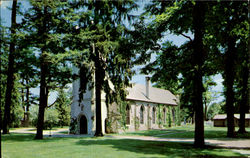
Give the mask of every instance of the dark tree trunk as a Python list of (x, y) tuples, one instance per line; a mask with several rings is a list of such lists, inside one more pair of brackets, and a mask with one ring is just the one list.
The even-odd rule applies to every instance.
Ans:
[[(25, 103), (24, 99), (25, 101), (24, 96), (24, 88), (22, 88), (21, 91), (21, 98), (22, 106), (24, 113), (23, 117), (23, 121), (25, 121)], [(24, 81), (23, 78), (21, 84), (24, 85)]]
[(24, 112), (23, 125), (24, 127), (28, 127), (29, 125), (29, 105), (30, 107), (29, 98), (29, 92), (30, 94), (29, 89), (28, 83), (29, 84), (27, 80), (26, 81), (26, 85), (27, 83), (26, 88), (26, 100), (24, 104), (27, 104), (23, 106), (24, 108)]
[(225, 93), (226, 99), (226, 104), (227, 122), (227, 128), (228, 126), (227, 135), (229, 137), (234, 137), (235, 132), (234, 117), (234, 93), (233, 86), (235, 77), (234, 66), (233, 67), (234, 63), (235, 56), (234, 54), (236, 50), (235, 49), (235, 44), (236, 40), (234, 38), (230, 37), (229, 36), (227, 46), (228, 44), (228, 49), (225, 54), (225, 79), (224, 84), (226, 89)]
[(193, 48), (194, 52), (193, 58), (195, 75), (193, 78), (193, 86), (194, 98), (193, 102), (195, 111), (195, 135), (194, 146), (200, 148), (204, 147), (204, 118), (203, 111), (202, 94), (204, 90), (202, 80), (202, 66), (204, 62), (203, 41), (204, 20), (205, 10), (204, 12), (205, 6), (205, 2), (197, 1), (194, 7), (193, 18), (194, 35)]
[(248, 79), (249, 71), (247, 66), (248, 65), (244, 66), (243, 70), (243, 74), (242, 89), (241, 91), (242, 97), (240, 105), (240, 113), (239, 128), (238, 133), (246, 133), (245, 126), (245, 115), (247, 111), (249, 106), (248, 99)]
[(207, 99), (205, 95), (204, 100), (205, 98), (204, 105), (204, 120), (207, 121)]
[(27, 124), (25, 125), (29, 126), (29, 110), (30, 104), (29, 97), (30, 91), (29, 93), (29, 88), (27, 85), (26, 90), (26, 120)]
[(102, 78), (101, 66), (100, 63), (99, 53), (98, 49), (95, 53), (95, 47), (93, 43), (93, 51), (94, 55), (96, 52), (95, 61), (95, 87), (96, 107), (96, 129), (95, 136), (103, 136), (102, 129), (102, 124), (101, 107), (101, 98), (102, 82), (103, 81)]
[[(245, 126), (245, 114), (248, 112), (250, 105), (249, 106), (250, 103), (249, 101), (250, 89), (248, 85), (249, 79), (250, 74), (249, 76), (250, 71), (249, 70), (248, 65), (245, 65), (243, 69), (243, 74), (242, 93), (242, 98), (240, 106), (240, 115), (239, 128), (238, 133), (246, 133)], [(248, 37), (248, 52), (246, 54), (246, 62), (247, 64), (250, 60), (250, 37)], [(250, 14), (250, 3), (248, 0), (248, 15)], [(250, 21), (250, 16), (248, 16), (248, 21), (249, 23)]]
[(10, 118), (11, 100), (12, 92), (14, 85), (14, 64), (15, 44), (15, 40), (14, 36), (16, 33), (16, 16), (17, 0), (13, 0), (12, 8), (11, 27), (11, 36), (12, 36), (9, 49), (10, 53), (9, 52), (8, 64), (7, 81), (7, 85), (5, 97), (5, 108), (3, 124), (3, 134), (8, 134), (9, 132)]
[[(2, 67), (2, 62), (1, 58), (2, 54), (1, 49), (0, 47), (0, 158), (2, 158), (2, 149), (1, 151), (2, 147), (1, 139), (2, 127), (2, 100), (1, 102), (2, 98), (2, 69), (1, 65)], [(3, 39), (2, 27), (1, 29), (1, 34), (0, 45), (1, 48), (2, 44), (3, 43), (1, 43)], [(0, 21), (1, 23), (1, 18)]]
[(41, 66), (40, 83), (40, 90), (39, 107), (38, 120), (37, 124), (37, 128), (36, 139), (43, 139), (43, 131), (44, 121), (44, 117), (45, 107), (47, 107), (47, 103), (46, 90), (47, 86), (46, 81), (47, 67), (47, 65), (44, 60), (44, 52), (43, 50), (41, 57)]
[[(45, 46), (41, 49), (40, 64), (40, 70), (41, 68), (40, 77), (40, 89), (39, 106), (38, 118), (37, 127), (37, 131), (35, 139), (43, 139), (43, 135), (44, 119), (45, 108), (47, 107), (47, 86), (46, 78), (48, 71), (48, 65), (46, 61), (45, 62), (46, 57), (45, 52), (46, 45), (43, 45)], [(44, 37), (45, 38), (47, 38), (45, 34), (47, 29), (47, 23), (46, 19), (47, 13), (47, 8), (48, 7), (44, 6), (44, 17), (45, 15), (43, 22), (43, 28), (40, 29), (42, 30), (39, 30)], [(44, 42), (45, 44), (45, 41)]]

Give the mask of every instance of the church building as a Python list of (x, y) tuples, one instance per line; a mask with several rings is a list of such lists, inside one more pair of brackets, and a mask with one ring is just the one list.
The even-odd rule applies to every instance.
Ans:
[[(117, 104), (113, 103), (112, 105), (106, 106), (105, 99), (105, 95), (103, 92), (101, 97), (102, 127), (103, 133), (118, 132), (142, 130), (155, 129), (161, 129), (166, 122), (166, 112), (168, 106), (175, 107), (177, 106), (177, 98), (170, 91), (158, 88), (152, 87), (150, 84), (150, 78), (146, 77), (146, 85), (135, 84), (131, 87), (127, 88), (128, 94), (126, 98), (127, 103), (124, 113), (126, 115), (124, 120), (126, 125), (125, 127), (121, 124), (122, 115), (119, 111)], [(76, 79), (73, 83), (73, 101), (71, 107), (71, 126), (70, 132), (73, 134), (87, 134), (94, 135), (96, 126), (95, 97), (95, 89), (87, 90), (83, 97), (83, 101), (79, 102), (79, 93), (80, 81)], [(172, 115), (174, 115), (174, 111), (171, 111)], [(157, 117), (160, 113), (161, 117)]]

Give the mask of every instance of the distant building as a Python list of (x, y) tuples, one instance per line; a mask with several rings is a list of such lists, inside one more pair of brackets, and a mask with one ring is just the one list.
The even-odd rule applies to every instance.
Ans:
[[(126, 129), (121, 125), (119, 121), (122, 117), (119, 111), (117, 104), (113, 103), (114, 104), (106, 106), (105, 100), (105, 96), (104, 91), (101, 96), (102, 120), (102, 127), (103, 133), (116, 132), (141, 130), (154, 129), (158, 129), (163, 127), (161, 126), (166, 123), (166, 106), (177, 106), (177, 99), (170, 91), (162, 89), (151, 87), (149, 78), (146, 78), (146, 85), (134, 84), (131, 88), (127, 88), (128, 94), (126, 98), (128, 102), (125, 109), (126, 117)], [(95, 89), (87, 90), (81, 102), (79, 102), (79, 80), (75, 80), (73, 84), (73, 102), (71, 106), (71, 120), (75, 126), (74, 131), (71, 131), (71, 133), (80, 134), (94, 134), (96, 126), (95, 97)], [(157, 120), (159, 112), (160, 112), (162, 116), (162, 120)], [(163, 105), (163, 108), (159, 109), (159, 104)], [(162, 125), (156, 124), (161, 121)], [(171, 111), (174, 117), (174, 111)], [(108, 121), (108, 115), (110, 119)]]
[[(214, 123), (214, 126), (217, 127), (226, 127), (227, 125), (227, 115), (225, 114), (217, 114), (219, 115), (215, 115), (213, 119)], [(236, 127), (239, 126), (240, 114), (234, 114), (234, 123)], [(250, 114), (246, 114), (245, 117), (245, 125), (246, 127), (250, 127)]]

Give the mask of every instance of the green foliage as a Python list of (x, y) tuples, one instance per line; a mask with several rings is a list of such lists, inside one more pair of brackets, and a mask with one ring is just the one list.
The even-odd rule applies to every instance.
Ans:
[(56, 100), (55, 107), (56, 111), (57, 109), (58, 115), (58, 126), (69, 126), (70, 122), (70, 108), (71, 102), (69, 94), (65, 92), (64, 91), (63, 89), (59, 89), (58, 92), (58, 96)]
[(162, 110), (163, 112), (163, 106), (160, 105), (156, 107), (156, 122), (160, 128), (163, 124), (163, 115)]
[[(53, 127), (58, 126), (58, 121), (59, 121), (58, 117), (58, 113), (56, 109), (54, 108), (50, 108), (45, 111), (44, 122), (44, 129), (49, 129)], [(30, 120), (33, 126), (37, 126), (38, 116), (38, 108), (40, 107), (36, 106), (31, 106), (30, 113)]]
[(78, 133), (79, 128), (78, 127), (78, 123), (77, 118), (71, 118), (70, 122), (70, 126), (69, 127), (70, 134), (74, 134)]
[(178, 104), (177, 107), (173, 108), (175, 109), (175, 125), (180, 126), (182, 121), (184, 120), (181, 120), (181, 115), (184, 113), (181, 113), (180, 104), (179, 102), (176, 103)]
[(207, 116), (209, 120), (212, 120), (214, 116), (220, 113), (221, 113), (221, 105), (218, 103), (213, 103), (213, 104), (209, 106), (207, 113)]
[[(117, 102), (119, 103), (118, 106), (118, 110), (121, 116), (121, 118), (117, 120), (119, 123), (119, 124), (123, 130), (125, 130), (129, 127), (126, 126), (126, 108), (128, 104), (128, 102), (123, 100), (120, 98), (116, 99), (120, 101)], [(132, 116), (131, 118), (133, 118)]]
[[(134, 52), (130, 51), (129, 46), (130, 35), (128, 30), (123, 23), (126, 18), (131, 21), (133, 17), (129, 14), (132, 9), (136, 8), (136, 4), (132, 1), (90, 1), (87, 3), (83, 3), (75, 1), (71, 4), (75, 10), (74, 14), (75, 18), (75, 29), (74, 31), (72, 27), (72, 34), (67, 36), (68, 41), (71, 52), (79, 52), (73, 62), (76, 67), (80, 69), (80, 75), (79, 73), (80, 81), (79, 98), (82, 99), (82, 95), (88, 86), (85, 84), (92, 82), (93, 80), (95, 70), (99, 70), (98, 77), (101, 86), (100, 88), (104, 90), (106, 94), (106, 100), (110, 103), (115, 102), (118, 95), (124, 99), (126, 94), (125, 87), (128, 86), (133, 73), (132, 68), (133, 64), (131, 59), (135, 56)], [(111, 89), (109, 82), (115, 87)], [(86, 10), (82, 10), (83, 7)]]
[(45, 111), (45, 115), (44, 119), (45, 117), (44, 125), (44, 129), (51, 129), (55, 126), (58, 126), (58, 113), (56, 109), (52, 108), (48, 109)]

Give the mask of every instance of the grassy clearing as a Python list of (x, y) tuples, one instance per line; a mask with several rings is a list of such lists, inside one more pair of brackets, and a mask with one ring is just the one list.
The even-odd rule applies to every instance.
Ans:
[[(170, 128), (162, 130), (149, 130), (145, 131), (127, 132), (120, 135), (125, 135), (132, 136), (130, 135), (146, 136), (152, 136), (164, 138), (194, 138), (194, 126), (190, 125), (189, 126), (175, 127)], [(205, 127), (205, 138), (227, 138), (227, 128), (225, 127)], [(249, 133), (242, 135), (238, 135), (237, 138), (243, 138), (250, 139), (250, 128), (246, 128), (246, 129)], [(239, 128), (236, 128), (236, 132), (238, 129)]]
[(92, 158), (118, 158), (116, 157), (123, 158), (152, 157), (156, 158), (165, 157), (244, 157), (241, 155), (228, 149), (215, 149), (217, 148), (197, 149), (193, 148), (192, 144), (188, 144), (171, 142), (164, 142), (146, 141), (140, 140), (122, 139), (100, 138), (76, 138), (78, 137), (70, 138), (46, 138), (43, 140), (34, 140), (34, 135), (28, 134), (13, 134), (9, 135), (4, 135), (2, 145), (4, 158), (17, 158), (21, 157), (30, 158), (55, 158), (59, 157), (66, 158), (85, 158), (83, 157)]

